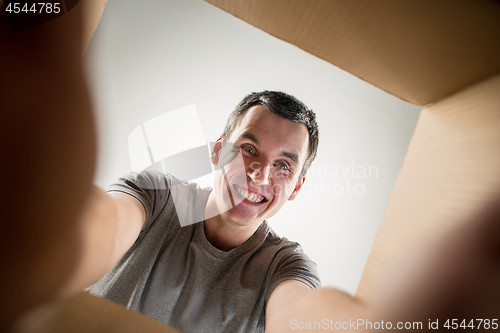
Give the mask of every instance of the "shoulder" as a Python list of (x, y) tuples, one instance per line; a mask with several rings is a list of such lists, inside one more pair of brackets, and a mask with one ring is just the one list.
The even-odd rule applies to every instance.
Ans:
[(286, 280), (297, 280), (303, 282), (311, 288), (315, 288), (320, 286), (320, 281), (318, 271), (315, 263), (304, 251), (299, 243), (291, 241), (284, 237), (281, 237), (269, 227), (269, 231), (266, 240), (273, 249), (274, 255), (275, 271), (271, 288)]
[(267, 225), (268, 231), (266, 241), (271, 246), (275, 247), (276, 251), (281, 254), (289, 256), (290, 255), (304, 255), (304, 258), (310, 260), (304, 252), (303, 249), (299, 243), (280, 236), (271, 228)]
[(143, 227), (149, 226), (154, 221), (161, 216), (177, 216), (182, 227), (191, 224), (203, 221), (203, 213), (211, 188), (201, 188), (198, 184), (181, 180), (170, 174), (166, 174), (156, 170), (150, 170), (146, 169), (139, 173), (135, 172), (130, 173), (120, 179), (110, 187), (110, 191), (124, 192), (134, 197), (142, 203), (146, 212), (146, 222)]
[(110, 190), (115, 191), (120, 191), (127, 192), (132, 191), (137, 192), (141, 192), (153, 190), (167, 190), (170, 188), (172, 181), (170, 176), (157, 171), (145, 170), (139, 173), (137, 172), (131, 172), (124, 176), (119, 178), (117, 182), (116, 182), (110, 186)]
[(125, 191), (128, 189), (135, 191), (170, 191), (175, 190), (178, 195), (183, 195), (187, 197), (196, 198), (196, 196), (201, 196), (205, 195), (211, 191), (211, 188), (200, 187), (197, 183), (181, 180), (177, 178), (173, 175), (168, 173), (164, 173), (159, 171), (146, 169), (140, 172), (132, 172), (122, 177), (116, 182), (110, 186), (110, 190), (119, 191)]
[(169, 185), (170, 196), (174, 204), (177, 215), (181, 226), (185, 226), (203, 221), (204, 219), (204, 213), (206, 205), (211, 189), (203, 187), (196, 183), (187, 181), (180, 180), (169, 174), (165, 175)]

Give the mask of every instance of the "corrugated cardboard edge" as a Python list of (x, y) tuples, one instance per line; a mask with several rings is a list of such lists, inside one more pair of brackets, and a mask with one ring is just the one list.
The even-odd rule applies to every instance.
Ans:
[(367, 300), (376, 298), (377, 286), (382, 283), (394, 266), (401, 263), (402, 258), (416, 247), (422, 248), (430, 241), (455, 227), (475, 214), (497, 193), (500, 185), (500, 74), (467, 88), (423, 110), (411, 141), (372, 250), (357, 293), (358, 298)]

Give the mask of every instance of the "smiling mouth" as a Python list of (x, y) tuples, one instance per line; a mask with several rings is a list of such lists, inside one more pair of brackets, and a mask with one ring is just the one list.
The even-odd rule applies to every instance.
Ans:
[(258, 194), (254, 194), (250, 193), (244, 189), (244, 188), (237, 185), (233, 185), (234, 188), (240, 196), (241, 196), (252, 203), (260, 203), (265, 202), (268, 200), (262, 195)]

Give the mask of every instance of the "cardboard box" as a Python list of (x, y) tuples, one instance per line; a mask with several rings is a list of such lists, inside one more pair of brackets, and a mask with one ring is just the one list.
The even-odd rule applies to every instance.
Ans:
[[(349, 72), (397, 97), (418, 105), (431, 105), (423, 109), (383, 220), (357, 295), (361, 300), (376, 297), (373, 286), (379, 283), (394, 264), (415, 246), (423, 244), (474, 214), (500, 187), (500, 57), (500, 6), (498, 2), (483, 0), (470, 1), (452, 0), (426, 1), (409, 0), (359, 1), (324, 0), (309, 1), (297, 0), (205, 0), (259, 28)], [(131, 331), (174, 332), (169, 328), (122, 307), (86, 294), (82, 294), (66, 302), (49, 304), (29, 314), (16, 327), (15, 332), (100, 332), (127, 332)], [(100, 10), (96, 9), (89, 17), (90, 26), (95, 27)]]

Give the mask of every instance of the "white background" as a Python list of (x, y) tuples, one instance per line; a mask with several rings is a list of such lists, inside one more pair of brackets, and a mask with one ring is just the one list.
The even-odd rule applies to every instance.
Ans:
[[(106, 8), (85, 56), (97, 118), (100, 151), (95, 183), (105, 188), (119, 177), (131, 170), (127, 144), (128, 135), (138, 126), (152, 118), (195, 103), (206, 141), (215, 141), (220, 135), (228, 115), (245, 95), (253, 91), (280, 90), (294, 95), (315, 111), (320, 127), (320, 146), (317, 158), (309, 172), (302, 192), (296, 200), (288, 204), (268, 222), (280, 235), (299, 242), (310, 257), (317, 263), (324, 286), (333, 286), (355, 294), (385, 209), (421, 109), (404, 102), (319, 59), (256, 28), (200, 0), (142, 0), (108, 0)], [(358, 174), (365, 169), (367, 175)]]

